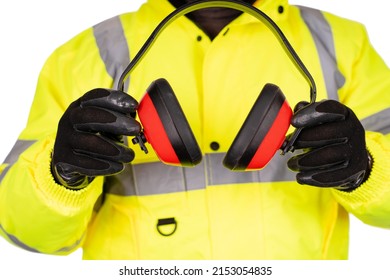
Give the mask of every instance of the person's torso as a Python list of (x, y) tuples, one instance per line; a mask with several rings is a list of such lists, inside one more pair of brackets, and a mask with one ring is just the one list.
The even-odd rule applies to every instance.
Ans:
[[(291, 154), (282, 156), (277, 152), (269, 164), (260, 171), (234, 172), (225, 168), (222, 163), (223, 158), (243, 123), (250, 109), (266, 83), (277, 84), (284, 93), (291, 108), (299, 101), (310, 99), (309, 84), (289, 58), (272, 32), (261, 22), (251, 19), (247, 15), (237, 19), (227, 27), (211, 42), (205, 34), (184, 17), (167, 27), (137, 67), (130, 75), (128, 83), (128, 93), (140, 100), (149, 84), (155, 79), (164, 78), (169, 81), (180, 103), (203, 154), (202, 162), (192, 169), (166, 165), (160, 162), (150, 146), (148, 154), (143, 153), (138, 146), (132, 146), (130, 137), (129, 142), (136, 152), (136, 158), (120, 175), (107, 178), (104, 200), (89, 229), (84, 246), (84, 258), (145, 259), (301, 259), (346, 258), (348, 221), (346, 212), (337, 204), (329, 190), (299, 185), (295, 182), (295, 174), (287, 169), (286, 163)], [(319, 100), (327, 97), (321, 70), (321, 63), (313, 40), (297, 9), (287, 9), (276, 17), (276, 21), (316, 80)], [(156, 12), (146, 5), (137, 15), (125, 15), (121, 17), (130, 50), (130, 58), (135, 55), (159, 20), (148, 21)]]

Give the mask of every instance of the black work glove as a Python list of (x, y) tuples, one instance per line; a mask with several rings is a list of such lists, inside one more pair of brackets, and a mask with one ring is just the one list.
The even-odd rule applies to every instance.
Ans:
[(106, 175), (112, 175), (122, 171), (125, 163), (131, 162), (134, 158), (134, 151), (122, 143), (122, 135), (134, 136), (140, 132), (141, 128), (140, 124), (134, 119), (136, 110), (138, 105), (137, 101), (129, 95), (121, 91), (97, 88), (88, 92), (69, 106), (63, 115), (59, 122), (52, 158), (52, 173), (57, 182), (71, 189), (79, 189), (84, 187), (90, 183), (95, 176)]
[(332, 100), (325, 100), (311, 104), (302, 102), (298, 103), (294, 111), (296, 111), (291, 122), (294, 127), (299, 128), (303, 128), (294, 145), (295, 149), (303, 149), (303, 153), (293, 157), (288, 161), (288, 167), (292, 170), (297, 172), (296, 179), (298, 183), (321, 187), (331, 187), (346, 191), (350, 191), (356, 188), (368, 177), (371, 167), (369, 161), (369, 155), (366, 149), (365, 136), (364, 128), (352, 110), (339, 102)]

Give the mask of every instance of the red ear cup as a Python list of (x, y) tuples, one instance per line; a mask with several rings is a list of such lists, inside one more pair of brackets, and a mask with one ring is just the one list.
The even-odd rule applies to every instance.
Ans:
[(285, 139), (287, 131), (289, 127), (292, 116), (292, 111), (286, 100), (284, 95), (278, 86), (271, 84), (266, 84), (257, 99), (240, 130), (229, 149), (223, 161), (224, 166), (230, 169), (239, 171), (260, 169), (266, 166), (278, 149), (280, 149)]
[(151, 145), (161, 161), (167, 164), (182, 166), (193, 166), (197, 164), (201, 161), (202, 155), (200, 149), (181, 107), (169, 83), (164, 79), (158, 79), (151, 84), (139, 104), (137, 112), (144, 130), (144, 134), (146, 139)]

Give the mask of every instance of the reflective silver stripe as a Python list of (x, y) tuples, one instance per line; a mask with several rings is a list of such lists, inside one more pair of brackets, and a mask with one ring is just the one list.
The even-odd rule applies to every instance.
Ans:
[(166, 165), (160, 162), (138, 164), (128, 165), (124, 171), (116, 176), (111, 176), (106, 178), (105, 193), (114, 194), (124, 196), (140, 196), (147, 195), (164, 194), (176, 192), (182, 192), (194, 190), (205, 189), (207, 185), (220, 186), (231, 184), (236, 184), (287, 181), (295, 181), (295, 174), (287, 169), (286, 164), (291, 154), (283, 156), (275, 155), (269, 164), (263, 170), (242, 172), (232, 171), (225, 168), (222, 163), (224, 153), (214, 153), (212, 154), (207, 154), (202, 162), (197, 166), (190, 168), (185, 168)]
[(14, 145), (10, 152), (7, 156), (4, 161), (4, 163), (11, 164), (15, 163), (18, 159), (21, 153), (25, 151), (28, 148), (34, 143), (37, 141), (35, 140), (17, 140)]
[(1, 224), (0, 227), (0, 228), (13, 243), (19, 247), (23, 249), (28, 251), (33, 252), (39, 253), (39, 251), (33, 248), (28, 246), (20, 241), (14, 236), (10, 234), (8, 234), (5, 230)]
[(3, 163), (6, 164), (10, 164), (3, 171), (0, 175), (0, 182), (1, 182), (11, 166), (17, 161), (21, 153), (22, 153), (27, 149), (34, 143), (37, 141), (33, 140), (17, 140), (10, 152), (5, 159)]
[(59, 253), (64, 252), (64, 253), (73, 251), (74, 249), (78, 248), (81, 243), (83, 239), (85, 234), (83, 234), (80, 239), (76, 240), (72, 245), (61, 248), (53, 253)]
[[(37, 141), (34, 140), (17, 140), (15, 144), (6, 158), (5, 157), (4, 163), (10, 165), (5, 168), (0, 176), (0, 183), (5, 176), (11, 166), (18, 160), (19, 156), (33, 144)], [(0, 223), (0, 230), (4, 232), (4, 233), (10, 240), (12, 242), (16, 245), (28, 251), (40, 253), (38, 250), (31, 247), (21, 242), (16, 236), (9, 234)], [(56, 252), (67, 252), (78, 246), (81, 242), (82, 238), (74, 244), (68, 247), (61, 248)]]
[(302, 17), (309, 29), (316, 45), (320, 60), (328, 97), (330, 99), (339, 100), (338, 91), (345, 83), (345, 78), (339, 70), (337, 64), (333, 37), (331, 28), (321, 11), (303, 6), (298, 6)]
[[(98, 24), (93, 27), (93, 30), (97, 45), (98, 46), (100, 55), (105, 65), (107, 71), (112, 78), (114, 82), (113, 86), (117, 87), (117, 83), (123, 71), (129, 63), (130, 59), (129, 49), (120, 18), (120, 16), (116, 16)], [(128, 87), (129, 81), (127, 80), (125, 84), (125, 91)]]
[(295, 181), (295, 174), (287, 169), (287, 161), (291, 154), (287, 154), (283, 156), (276, 154), (264, 169), (257, 171), (248, 171), (242, 172), (232, 171), (224, 167), (222, 163), (225, 153), (206, 154), (206, 162), (208, 178), (207, 185), (224, 185), (229, 184), (252, 183), (277, 182), (286, 181)]
[(192, 168), (183, 168), (164, 164), (160, 162), (151, 162), (153, 163), (133, 164), (127, 166), (123, 172), (116, 176), (111, 176), (106, 178), (106, 185), (105, 192), (118, 195), (127, 196), (137, 196), (159, 194), (168, 193), (189, 191), (191, 190), (204, 189), (206, 185), (204, 167), (204, 161)]
[[(0, 228), (8, 238), (9, 238), (12, 243), (25, 250), (32, 252), (39, 253), (43, 253), (38, 250), (27, 245), (22, 242), (16, 237), (6, 232), (2, 225), (0, 225)], [(70, 252), (80, 245), (82, 240), (83, 240), (84, 234), (82, 237), (73, 244), (69, 246), (65, 247), (62, 248), (52, 253), (69, 252)]]
[(370, 131), (380, 132), (384, 134), (386, 134), (390, 133), (390, 108), (388, 108), (366, 118), (362, 120), (361, 121), (362, 125), (364, 126), (365, 130)]

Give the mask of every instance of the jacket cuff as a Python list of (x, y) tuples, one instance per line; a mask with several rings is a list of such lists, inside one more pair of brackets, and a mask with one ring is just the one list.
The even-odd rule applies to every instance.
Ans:
[(373, 162), (372, 163), (372, 167), (370, 175), (364, 183), (354, 190), (350, 192), (346, 192), (338, 190), (332, 190), (337, 200), (348, 210), (356, 210), (362, 207), (366, 208), (390, 196), (390, 165), (389, 161), (390, 155), (389, 147), (386, 147), (383, 143), (384, 136), (382, 134), (371, 132), (367, 132), (366, 140), (367, 150), (371, 154)]
[(42, 150), (38, 153), (35, 162), (36, 166), (35, 171), (36, 186), (38, 194), (45, 202), (47, 206), (52, 206), (57, 210), (62, 209), (68, 212), (68, 215), (74, 214), (79, 212), (83, 209), (91, 210), (102, 191), (103, 177), (96, 177), (92, 183), (86, 187), (80, 190), (70, 190), (59, 184), (55, 180), (51, 172), (51, 156), (54, 143), (54, 139), (50, 138), (45, 141), (42, 146)]

